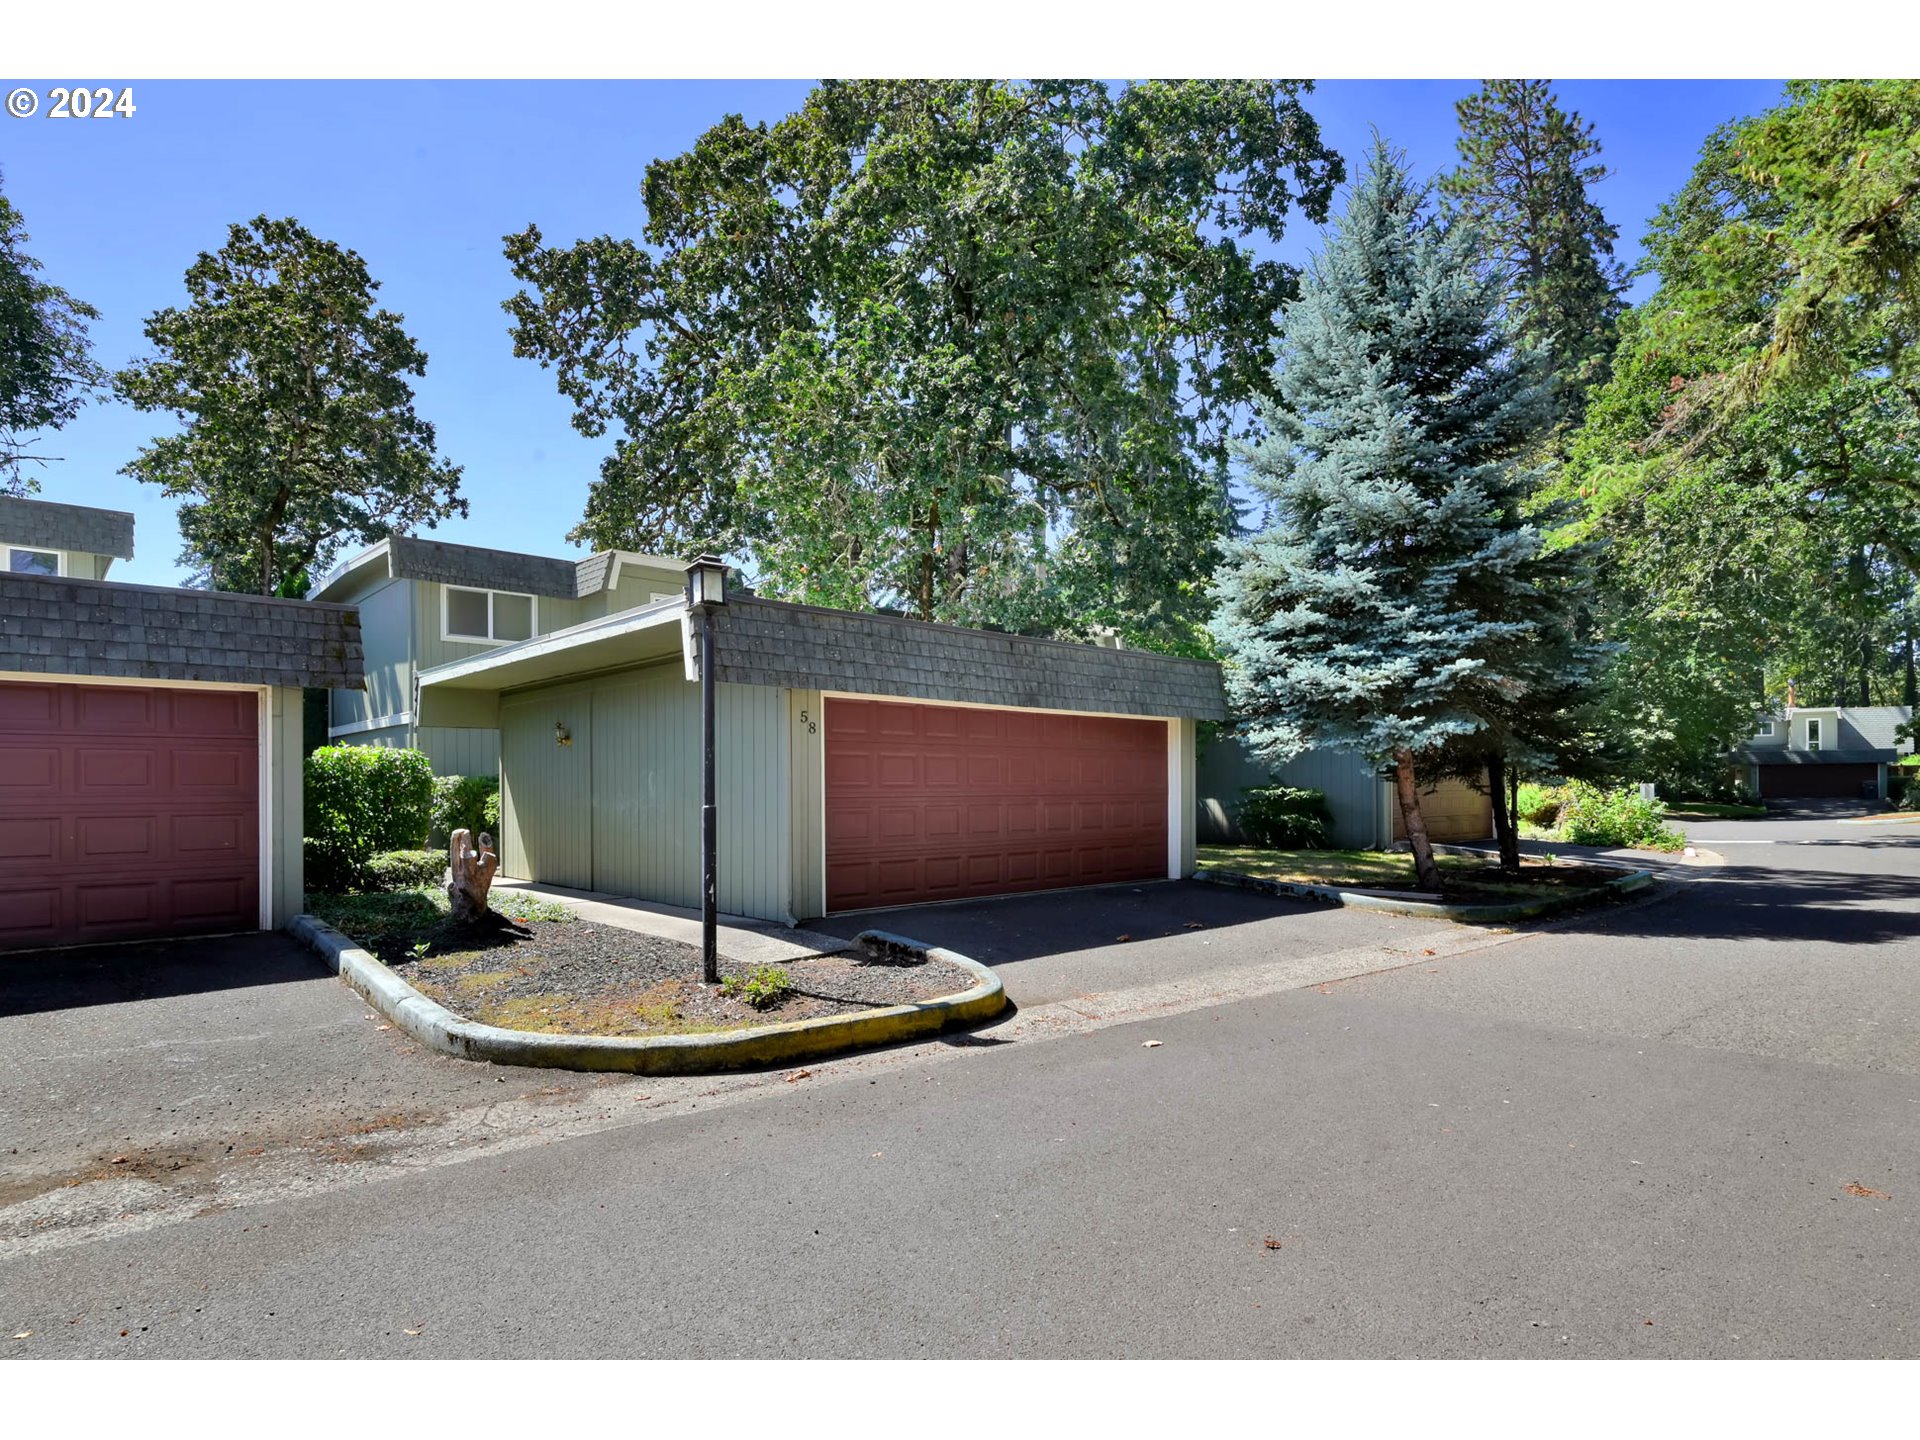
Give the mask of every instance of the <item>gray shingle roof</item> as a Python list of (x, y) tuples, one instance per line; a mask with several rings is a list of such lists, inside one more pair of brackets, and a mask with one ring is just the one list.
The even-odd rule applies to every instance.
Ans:
[(0, 495), (0, 543), (46, 547), (129, 559), (133, 557), (134, 515), (126, 512)]
[(398, 535), (389, 541), (392, 571), (396, 577), (570, 599), (578, 594), (577, 561), (453, 544)]
[(346, 689), (364, 689), (360, 623), (355, 606), (64, 578), (0, 574), (0, 669), (43, 674), (88, 675)]
[(752, 598), (735, 598), (717, 612), (717, 678), (728, 682), (1036, 708), (1224, 720), (1227, 714), (1219, 667), (1210, 662), (985, 631), (871, 614), (839, 611)]

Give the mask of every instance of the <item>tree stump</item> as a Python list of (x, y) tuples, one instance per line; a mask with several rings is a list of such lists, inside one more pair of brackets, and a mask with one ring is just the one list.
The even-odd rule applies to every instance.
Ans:
[(447, 891), (453, 923), (465, 925), (478, 923), (489, 915), (488, 893), (499, 863), (492, 837), (484, 832), (479, 835), (477, 847), (469, 830), (463, 828), (453, 831), (450, 841), (450, 878)]

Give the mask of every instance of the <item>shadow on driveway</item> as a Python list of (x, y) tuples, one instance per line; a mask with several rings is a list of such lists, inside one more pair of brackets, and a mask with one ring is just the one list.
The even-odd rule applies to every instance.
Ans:
[(255, 933), (194, 939), (9, 953), (0, 959), (0, 1017), (22, 1015), (312, 980), (331, 976), (332, 971), (314, 952), (276, 933)]

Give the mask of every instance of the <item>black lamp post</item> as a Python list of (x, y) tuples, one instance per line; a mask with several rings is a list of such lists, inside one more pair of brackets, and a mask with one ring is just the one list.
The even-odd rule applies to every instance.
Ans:
[(687, 600), (691, 613), (698, 618), (702, 719), (702, 810), (701, 814), (702, 876), (702, 976), (705, 984), (720, 983), (717, 958), (717, 824), (715, 766), (715, 715), (716, 677), (713, 611), (725, 602), (725, 563), (717, 556), (702, 553), (687, 569)]

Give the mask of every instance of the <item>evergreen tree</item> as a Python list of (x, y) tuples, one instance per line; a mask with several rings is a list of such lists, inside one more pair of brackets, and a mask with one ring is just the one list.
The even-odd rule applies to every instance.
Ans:
[(1590, 125), (1576, 113), (1560, 109), (1547, 80), (1493, 80), (1455, 106), (1462, 132), (1457, 144), (1463, 165), (1442, 180), (1442, 189), (1478, 227), (1504, 275), (1521, 339), (1547, 354), (1558, 422), (1578, 423), (1587, 391), (1605, 379), (1625, 284), (1612, 252), (1618, 232), (1587, 192), (1608, 173), (1597, 161), (1601, 148)]
[(1234, 545), (1216, 583), (1215, 633), (1227, 657), (1230, 694), (1255, 751), (1278, 763), (1316, 744), (1350, 748), (1391, 766), (1421, 886), (1440, 882), (1419, 808), (1417, 766), (1445, 768), (1444, 749), (1504, 726), (1515, 740), (1528, 738), (1527, 698), (1560, 666), (1580, 662), (1577, 646), (1555, 656), (1543, 621), (1570, 560), (1545, 554), (1539, 530), (1522, 514), (1537, 479), (1517, 458), (1537, 442), (1548, 406), (1535, 355), (1515, 352), (1503, 319), (1501, 281), (1484, 266), (1473, 228), (1436, 218), (1399, 155), (1377, 140), (1370, 167), (1283, 319), (1275, 402), (1262, 410), (1271, 436), (1249, 455), (1250, 481), (1269, 501), (1265, 530)]

